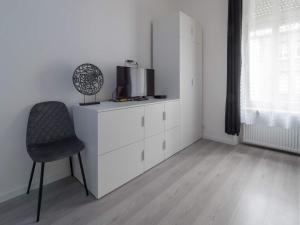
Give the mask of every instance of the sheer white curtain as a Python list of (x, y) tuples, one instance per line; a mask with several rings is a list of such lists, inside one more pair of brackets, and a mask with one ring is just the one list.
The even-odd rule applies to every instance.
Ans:
[(241, 98), (241, 117), (242, 123), (251, 124), (256, 124), (288, 128), (299, 127), (300, 123), (300, 0), (244, 0), (243, 23), (242, 57)]

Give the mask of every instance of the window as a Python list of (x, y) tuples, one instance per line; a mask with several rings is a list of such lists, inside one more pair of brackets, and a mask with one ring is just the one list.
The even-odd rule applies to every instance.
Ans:
[(288, 43), (283, 42), (283, 43), (280, 44), (279, 57), (281, 59), (286, 59), (290, 56), (289, 55)]
[(297, 71), (296, 76), (296, 84), (295, 82), (296, 86), (296, 94), (299, 96), (297, 96), (299, 99), (300, 91), (300, 71)]
[(289, 93), (289, 77), (288, 72), (281, 72), (281, 73), (278, 80), (278, 94), (283, 95), (285, 95)]
[[(296, 58), (300, 58), (300, 40), (297, 44), (296, 49)], [(299, 35), (300, 37), (300, 34)]]
[(241, 86), (241, 108), (242, 122), (251, 123), (255, 120), (263, 121), (272, 125), (277, 124), (288, 127), (296, 121), (300, 127), (300, 27), (300, 0), (244, 0), (243, 38), (242, 49), (243, 60)]

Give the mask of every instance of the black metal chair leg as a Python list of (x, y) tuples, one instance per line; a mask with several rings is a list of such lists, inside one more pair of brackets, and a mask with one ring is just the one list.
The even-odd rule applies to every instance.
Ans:
[(45, 164), (46, 163), (42, 162), (41, 167), (40, 181), (39, 188), (39, 195), (38, 202), (37, 217), (36, 222), (39, 222), (40, 214), (41, 204), (42, 198), (43, 186), (44, 170)]
[(69, 159), (70, 164), (71, 176), (74, 177), (73, 169), (72, 156), (70, 156)]
[(78, 157), (81, 170), (83, 180), (86, 192), (87, 197), (89, 194), (87, 187), (85, 176), (83, 168), (82, 161), (80, 153), (78, 153)]
[(31, 186), (34, 173), (36, 164), (36, 162), (33, 162), (33, 164), (32, 168), (29, 182), (27, 190), (27, 192), (25, 193), (29, 194)]

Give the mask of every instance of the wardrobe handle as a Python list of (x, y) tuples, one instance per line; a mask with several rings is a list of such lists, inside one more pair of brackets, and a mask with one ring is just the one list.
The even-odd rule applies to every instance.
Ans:
[(166, 148), (166, 140), (164, 140), (163, 143), (163, 150), (167, 149)]

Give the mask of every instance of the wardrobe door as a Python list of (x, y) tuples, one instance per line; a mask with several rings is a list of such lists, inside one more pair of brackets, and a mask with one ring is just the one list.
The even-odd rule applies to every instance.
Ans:
[(194, 49), (196, 49), (195, 56), (194, 68), (192, 80), (192, 92), (193, 90), (192, 97), (191, 97), (193, 102), (192, 105), (193, 110), (192, 111), (192, 117), (194, 126), (193, 127), (193, 142), (194, 142), (201, 138), (202, 134), (202, 61), (201, 44), (195, 43), (194, 44)]
[(197, 25), (194, 19), (191, 17), (183, 13), (180, 13), (180, 35), (181, 37), (185, 37), (189, 39), (191, 41), (196, 41), (197, 35)]
[(195, 132), (194, 125), (195, 127), (195, 117), (196, 113), (195, 110), (195, 106), (196, 96), (194, 88), (195, 82), (194, 74), (196, 74), (196, 54), (197, 50), (195, 48), (195, 44), (188, 38), (181, 37), (180, 44), (181, 42), (181, 58), (180, 63), (181, 68), (180, 73), (181, 87), (180, 91), (181, 97), (181, 135), (182, 141), (181, 139), (182, 149), (190, 145), (194, 142)]

